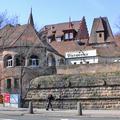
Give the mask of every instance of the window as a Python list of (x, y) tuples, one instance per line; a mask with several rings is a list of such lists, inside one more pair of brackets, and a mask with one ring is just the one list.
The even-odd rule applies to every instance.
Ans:
[(76, 62), (73, 63), (76, 64)]
[(66, 33), (65, 35), (65, 39), (73, 39), (73, 33), (72, 32), (70, 33)]
[(16, 78), (14, 80), (14, 88), (19, 88), (19, 80), (20, 79)]
[(11, 79), (7, 79), (6, 88), (9, 89), (11, 88)]
[(88, 64), (89, 64), (89, 61), (85, 62)]
[(56, 41), (59, 42), (61, 42), (61, 37), (56, 37)]
[(48, 38), (48, 42), (50, 43), (51, 42), (51, 38)]
[(47, 60), (47, 65), (50, 66), (55, 66), (56, 65), (56, 61), (53, 55), (51, 54), (52, 55), (48, 55)]
[(7, 59), (7, 67), (12, 67), (13, 65), (13, 61), (11, 56), (10, 55)]
[(70, 33), (70, 39), (73, 39), (73, 33)]
[(100, 32), (99, 35), (100, 39), (102, 36), (102, 34)]
[(17, 56), (16, 61), (16, 66), (20, 66), (20, 60)]
[(25, 58), (22, 56), (18, 55), (19, 56), (16, 56), (15, 60), (16, 62), (15, 61), (16, 66), (25, 66)]
[(37, 66), (38, 64), (38, 60), (33, 58), (32, 60), (31, 58), (32, 64), (32, 66)]
[(12, 59), (9, 59), (8, 62), (7, 66), (10, 67), (12, 67)]
[(65, 63), (64, 64), (64, 59), (61, 58), (59, 61), (59, 65), (64, 65)]
[(69, 34), (67, 32), (65, 35), (65, 39), (69, 39)]
[(37, 56), (36, 55), (32, 55), (30, 58), (30, 65), (33, 66), (38, 66), (39, 65), (39, 61)]

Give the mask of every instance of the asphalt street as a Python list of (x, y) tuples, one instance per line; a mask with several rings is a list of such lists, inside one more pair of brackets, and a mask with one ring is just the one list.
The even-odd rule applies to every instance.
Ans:
[(34, 114), (30, 114), (28, 111), (30, 110), (27, 108), (11, 108), (1, 107), (0, 110), (0, 120), (120, 120), (120, 110), (83, 110), (83, 115), (81, 116), (78, 115), (77, 110), (62, 110), (56, 109), (53, 111), (49, 110), (49, 111), (44, 110), (46, 109), (34, 109)]
[(0, 120), (120, 120), (120, 118), (116, 117), (81, 117), (83, 116), (79, 117), (81, 116), (75, 117), (62, 117), (56, 116), (58, 117), (54, 116), (56, 117), (53, 116), (51, 117), (49, 116), (50, 117), (46, 116), (34, 115), (25, 115), (23, 116), (19, 115), (21, 116), (16, 115), (18, 116), (13, 115), (15, 116), (7, 115), (0, 115)]
[(112, 118), (106, 117), (108, 118), (101, 117), (97, 118), (99, 117), (94, 117), (90, 118), (86, 117), (82, 118), (82, 117), (77, 118), (73, 118), (69, 117), (71, 118), (67, 117), (68, 118), (64, 117), (66, 118), (62, 117), (47, 117), (43, 116), (45, 117), (41, 116), (43, 117), (37, 116), (13, 116), (15, 117), (11, 116), (2, 116), (1, 115), (0, 120), (120, 120), (120, 119), (116, 117), (117, 118)]

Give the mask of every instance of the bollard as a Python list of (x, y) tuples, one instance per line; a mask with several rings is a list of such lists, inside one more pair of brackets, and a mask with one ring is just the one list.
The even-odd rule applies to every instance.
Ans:
[(33, 108), (32, 101), (30, 101), (29, 104), (29, 114), (33, 114)]
[(78, 115), (82, 116), (82, 106), (80, 102), (77, 102), (77, 107)]

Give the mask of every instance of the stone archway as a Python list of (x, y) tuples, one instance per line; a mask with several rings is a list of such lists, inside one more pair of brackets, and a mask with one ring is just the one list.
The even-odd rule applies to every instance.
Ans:
[(53, 54), (48, 54), (47, 59), (47, 65), (50, 66), (56, 66), (56, 62), (55, 58)]

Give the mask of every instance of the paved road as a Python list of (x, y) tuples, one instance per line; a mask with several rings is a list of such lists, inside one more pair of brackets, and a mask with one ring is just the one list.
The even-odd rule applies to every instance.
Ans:
[(83, 116), (78, 116), (77, 111), (78, 110), (61, 110), (47, 111), (44, 109), (34, 109), (34, 114), (30, 114), (28, 113), (28, 109), (22, 108), (23, 109), (18, 108), (20, 109), (10, 108), (0, 108), (0, 120), (120, 120), (120, 110), (83, 110)]
[(44, 116), (36, 115), (32, 115), (18, 116), (14, 116), (4, 115), (0, 115), (0, 120), (120, 120), (120, 118), (116, 117), (58, 117), (60, 116), (56, 117), (52, 116), (53, 117)]

